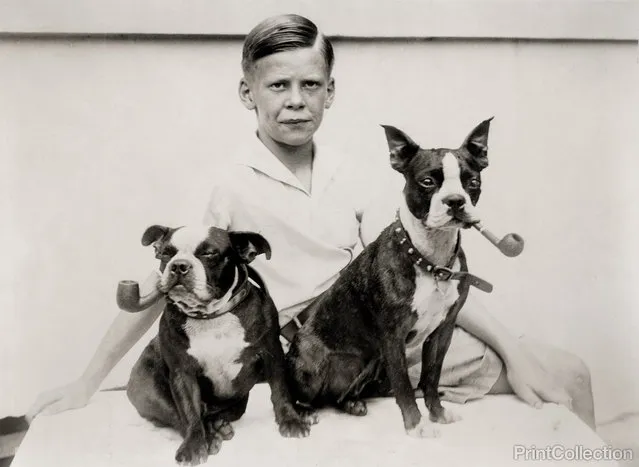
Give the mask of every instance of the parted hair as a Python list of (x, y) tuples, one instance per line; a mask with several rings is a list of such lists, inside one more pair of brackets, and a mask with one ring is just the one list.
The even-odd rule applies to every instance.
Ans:
[(270, 17), (264, 20), (254, 27), (245, 38), (242, 55), (242, 69), (245, 74), (250, 74), (256, 62), (260, 59), (276, 53), (300, 48), (313, 47), (318, 47), (325, 60), (328, 74), (331, 74), (334, 62), (334, 51), (331, 43), (319, 30), (313, 22), (302, 16), (294, 14), (287, 14)]

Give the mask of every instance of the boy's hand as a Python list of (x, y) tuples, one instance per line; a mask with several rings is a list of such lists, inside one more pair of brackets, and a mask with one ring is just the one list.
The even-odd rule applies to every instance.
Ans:
[(520, 345), (518, 349), (510, 352), (504, 361), (506, 368), (506, 376), (515, 394), (528, 404), (536, 408), (541, 408), (543, 402), (548, 402), (563, 405), (572, 410), (572, 401), (565, 389), (556, 384), (548, 372), (542, 367), (540, 362)]
[(41, 393), (26, 414), (26, 418), (29, 424), (38, 414), (50, 415), (67, 410), (80, 408), (86, 405), (95, 391), (86, 384), (81, 378), (73, 383)]

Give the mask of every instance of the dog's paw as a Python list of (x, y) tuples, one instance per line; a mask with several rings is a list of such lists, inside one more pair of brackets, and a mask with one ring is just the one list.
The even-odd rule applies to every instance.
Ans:
[(210, 455), (214, 455), (218, 453), (220, 451), (223, 440), (219, 434), (215, 433), (214, 435), (209, 438), (208, 445), (208, 454)]
[(314, 425), (319, 423), (319, 416), (318, 411), (310, 409), (302, 408), (297, 407), (296, 410), (301, 418), (304, 422), (310, 425)]
[(178, 464), (186, 466), (194, 466), (206, 462), (209, 454), (209, 447), (207, 441), (202, 437), (193, 437), (185, 440), (177, 450), (175, 458)]
[(310, 435), (310, 425), (311, 424), (300, 418), (295, 418), (291, 419), (287, 419), (281, 422), (279, 426), (280, 434), (284, 437), (299, 438), (306, 437)]
[(448, 424), (456, 422), (463, 418), (455, 412), (449, 409), (443, 408), (436, 413), (429, 413), (429, 419), (434, 422), (442, 424)]
[(229, 440), (233, 438), (234, 434), (234, 430), (231, 424), (227, 420), (223, 419), (216, 419), (212, 424), (212, 430), (216, 433), (224, 440)]
[(363, 416), (367, 414), (367, 406), (365, 401), (359, 400), (350, 400), (345, 402), (344, 402), (341, 408), (345, 412), (351, 415), (358, 416)]
[(438, 428), (431, 423), (427, 419), (423, 418), (415, 427), (410, 429), (406, 429), (407, 434), (412, 437), (419, 438), (436, 438), (440, 436), (440, 432)]

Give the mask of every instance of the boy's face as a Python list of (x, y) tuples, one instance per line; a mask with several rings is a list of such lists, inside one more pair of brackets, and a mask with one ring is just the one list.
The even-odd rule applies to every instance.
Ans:
[(251, 72), (240, 81), (240, 99), (249, 110), (256, 110), (260, 138), (267, 138), (277, 143), (292, 146), (299, 146), (309, 142), (321, 124), (324, 110), (331, 106), (334, 95), (334, 80), (329, 77), (325, 61), (321, 52), (313, 47), (309, 47), (276, 53), (260, 59), (255, 63)]

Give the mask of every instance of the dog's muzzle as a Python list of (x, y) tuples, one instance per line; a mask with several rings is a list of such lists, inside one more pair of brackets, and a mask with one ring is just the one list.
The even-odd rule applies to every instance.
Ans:
[(192, 265), (190, 261), (184, 260), (176, 260), (170, 264), (169, 273), (174, 276), (179, 278), (184, 277), (192, 271)]
[(161, 279), (160, 289), (163, 293), (176, 296), (189, 297), (190, 301), (194, 300), (204, 305), (211, 301), (215, 295), (215, 290), (212, 286), (208, 284), (205, 272), (202, 265), (194, 263), (194, 261), (188, 258), (175, 258), (167, 264)]
[(446, 196), (442, 199), (442, 203), (447, 207), (447, 215), (451, 217), (451, 219), (461, 222), (465, 228), (469, 228), (481, 220), (475, 216), (473, 212), (473, 206), (469, 204), (465, 196), (458, 194), (451, 194)]

